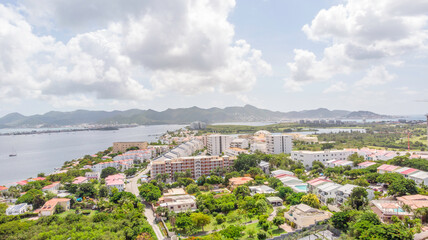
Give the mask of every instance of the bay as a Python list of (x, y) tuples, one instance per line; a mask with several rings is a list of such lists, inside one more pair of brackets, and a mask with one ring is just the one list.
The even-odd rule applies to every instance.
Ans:
[[(185, 125), (152, 125), (150, 126), (142, 126), (130, 128), (123, 128), (113, 131), (89, 131), (67, 132), (44, 134), (22, 135), (0, 136), (0, 185), (9, 185), (17, 181), (23, 180), (32, 177), (36, 177), (37, 174), (42, 172), (47, 173), (53, 172), (55, 167), (61, 167), (65, 161), (68, 161), (82, 157), (87, 154), (94, 154), (107, 148), (112, 146), (113, 142), (122, 141), (157, 141), (158, 137), (168, 131), (176, 130), (185, 127)], [(12, 153), (17, 153), (17, 157), (8, 157)]]

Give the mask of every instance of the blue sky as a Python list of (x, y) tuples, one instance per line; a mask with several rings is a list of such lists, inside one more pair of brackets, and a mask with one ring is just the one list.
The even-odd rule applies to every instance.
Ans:
[(428, 0), (421, 0), (410, 3), (400, 0), (350, 0), (346, 1), (310, 0), (279, 1), (273, 0), (163, 1), (128, 1), (126, 5), (117, 0), (71, 1), (42, 0), (38, 2), (22, 0), (18, 1), (0, 1), (0, 106), (0, 116), (13, 112), (36, 114), (53, 110), (64, 111), (79, 109), (107, 110), (136, 108), (162, 110), (169, 108), (197, 106), (205, 108), (250, 104), (258, 107), (282, 111), (301, 110), (325, 107), (330, 109), (367, 110), (387, 114), (422, 114), (428, 112), (427, 81)]

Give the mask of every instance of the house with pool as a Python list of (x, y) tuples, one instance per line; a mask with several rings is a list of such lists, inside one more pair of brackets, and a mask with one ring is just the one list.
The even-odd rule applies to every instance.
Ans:
[(412, 217), (413, 213), (405, 211), (402, 207), (402, 205), (399, 201), (393, 200), (374, 200), (370, 202), (372, 211), (377, 214), (382, 222), (387, 223), (392, 223), (392, 219), (391, 221), (392, 216), (397, 216), (398, 218), (402, 220), (405, 216)]

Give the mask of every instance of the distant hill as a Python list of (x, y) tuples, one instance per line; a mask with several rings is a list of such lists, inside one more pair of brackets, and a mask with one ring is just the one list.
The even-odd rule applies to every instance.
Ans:
[(366, 111), (358, 111), (354, 112), (342, 110), (329, 110), (325, 108), (310, 110), (286, 112), (272, 111), (264, 109), (260, 109), (250, 105), (246, 105), (242, 107), (227, 107), (223, 109), (217, 108), (202, 109), (198, 107), (171, 109), (163, 111), (132, 109), (124, 111), (98, 111), (78, 110), (70, 112), (63, 112), (53, 111), (40, 115), (25, 116), (18, 113), (12, 113), (0, 118), (0, 128), (35, 127), (58, 127), (70, 125), (89, 124), (132, 124), (134, 123), (143, 125), (164, 124), (187, 124), (193, 121), (202, 121), (210, 123), (221, 122), (240, 122), (263, 121), (278, 121), (286, 119), (339, 119), (378, 118), (390, 118), (391, 116), (382, 115)]

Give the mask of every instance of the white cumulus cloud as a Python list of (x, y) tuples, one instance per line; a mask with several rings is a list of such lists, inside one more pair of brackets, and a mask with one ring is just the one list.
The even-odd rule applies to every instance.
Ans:
[[(284, 80), (288, 82), (293, 81), (302, 82), (320, 81), (330, 79), (339, 74), (349, 74), (371, 68), (380, 64), (387, 66), (396, 66), (404, 56), (414, 53), (427, 50), (428, 32), (427, 28), (428, 18), (427, 12), (428, 6), (428, 1), (424, 0), (420, 1), (415, 5), (403, 0), (380, 0), (376, 1), (366, 0), (348, 0), (343, 3), (321, 10), (309, 24), (304, 25), (302, 29), (309, 39), (323, 42), (328, 45), (323, 52), (323, 56), (319, 57), (312, 52), (305, 50), (295, 50), (295, 57), (293, 62), (289, 63), (290, 77)], [(365, 79), (361, 80), (358, 84), (381, 84), (391, 80), (391, 76), (387, 74), (384, 67), (374, 67)]]
[[(244, 40), (235, 39), (234, 27), (227, 19), (236, 4), (233, 0), (210, 1), (206, 0), (196, 1), (188, 0), (172, 1), (130, 1), (125, 4), (117, 0), (101, 1), (97, 0), (89, 2), (81, 0), (69, 1), (42, 0), (37, 3), (23, 0), (17, 6), (0, 4), (0, 79), (1, 86), (0, 99), (10, 96), (45, 99), (64, 100), (64, 105), (75, 105), (89, 103), (89, 98), (121, 100), (145, 100), (166, 94), (170, 91), (177, 91), (184, 95), (191, 95), (206, 91), (216, 91), (230, 93), (237, 93), (252, 90), (259, 76), (270, 74), (271, 66), (262, 59), (262, 53)], [(63, 35), (70, 35), (66, 40), (55, 37), (61, 30)]]

